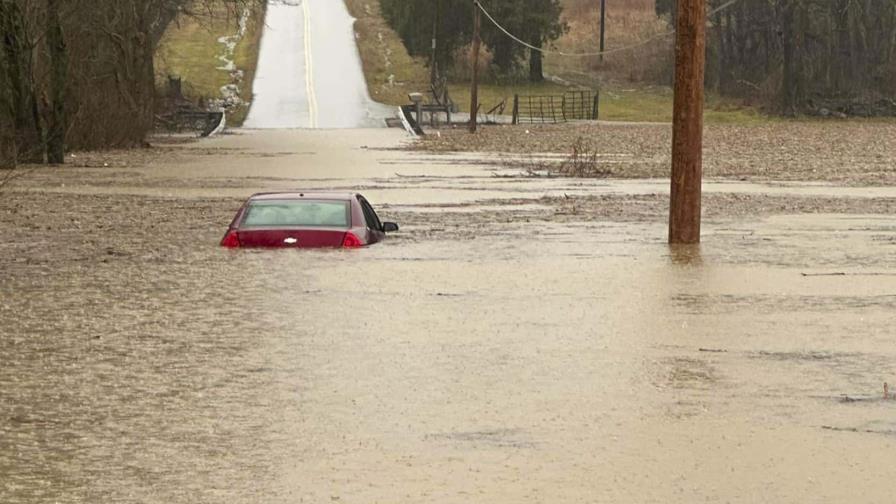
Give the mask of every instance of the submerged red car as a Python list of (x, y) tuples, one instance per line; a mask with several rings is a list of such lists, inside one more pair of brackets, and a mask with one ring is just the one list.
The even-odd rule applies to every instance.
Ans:
[(251, 196), (238, 211), (220, 245), (229, 248), (359, 248), (382, 241), (388, 232), (398, 231), (399, 226), (392, 222), (381, 222), (370, 203), (360, 193), (285, 192), (281, 193), (262, 193)]

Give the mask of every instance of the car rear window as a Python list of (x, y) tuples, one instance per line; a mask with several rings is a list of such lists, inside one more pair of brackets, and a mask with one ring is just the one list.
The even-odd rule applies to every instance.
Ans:
[(349, 205), (347, 201), (293, 200), (266, 200), (251, 202), (241, 227), (321, 227), (349, 228), (350, 220)]

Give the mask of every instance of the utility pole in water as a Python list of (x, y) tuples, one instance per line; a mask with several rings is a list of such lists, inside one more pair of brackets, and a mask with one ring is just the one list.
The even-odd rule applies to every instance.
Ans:
[(606, 0), (600, 0), (600, 49), (599, 61), (603, 63), (604, 57), (603, 53), (605, 49), (605, 28)]
[(473, 0), (474, 18), (474, 29), (472, 45), (472, 78), (471, 95), (470, 132), (475, 133), (477, 129), (478, 101), (479, 56), (481, 41), (480, 33), (481, 29), (481, 15), (478, 0)]
[(677, 0), (677, 10), (675, 55), (675, 76), (670, 214), (669, 223), (669, 244), (695, 244), (700, 242), (702, 183), (702, 158), (705, 52), (706, 47), (705, 34), (706, 21), (705, 0)]

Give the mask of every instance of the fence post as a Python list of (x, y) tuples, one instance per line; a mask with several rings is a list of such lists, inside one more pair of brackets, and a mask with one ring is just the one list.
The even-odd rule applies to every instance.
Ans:
[(514, 97), (513, 108), (512, 116), (513, 114), (512, 124), (516, 125), (519, 124), (519, 95), (515, 93)]
[(478, 101), (479, 67), (480, 48), (481, 42), (481, 19), (480, 8), (477, 0), (473, 0), (473, 38), (472, 42), (473, 54), (472, 81), (471, 88), (471, 114), (469, 128), (470, 133), (476, 133), (479, 107)]
[(592, 114), (592, 120), (599, 120), (599, 103), (600, 91), (596, 89), (593, 101)]

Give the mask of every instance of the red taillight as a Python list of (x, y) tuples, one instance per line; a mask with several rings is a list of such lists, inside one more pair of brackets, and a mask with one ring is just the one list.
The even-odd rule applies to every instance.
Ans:
[(241, 244), (238, 237), (237, 231), (233, 230), (229, 230), (221, 242), (221, 247), (232, 248), (239, 248)]
[(347, 232), (344, 237), (342, 245), (343, 248), (358, 248), (363, 246), (363, 244), (357, 236), (351, 232)]

